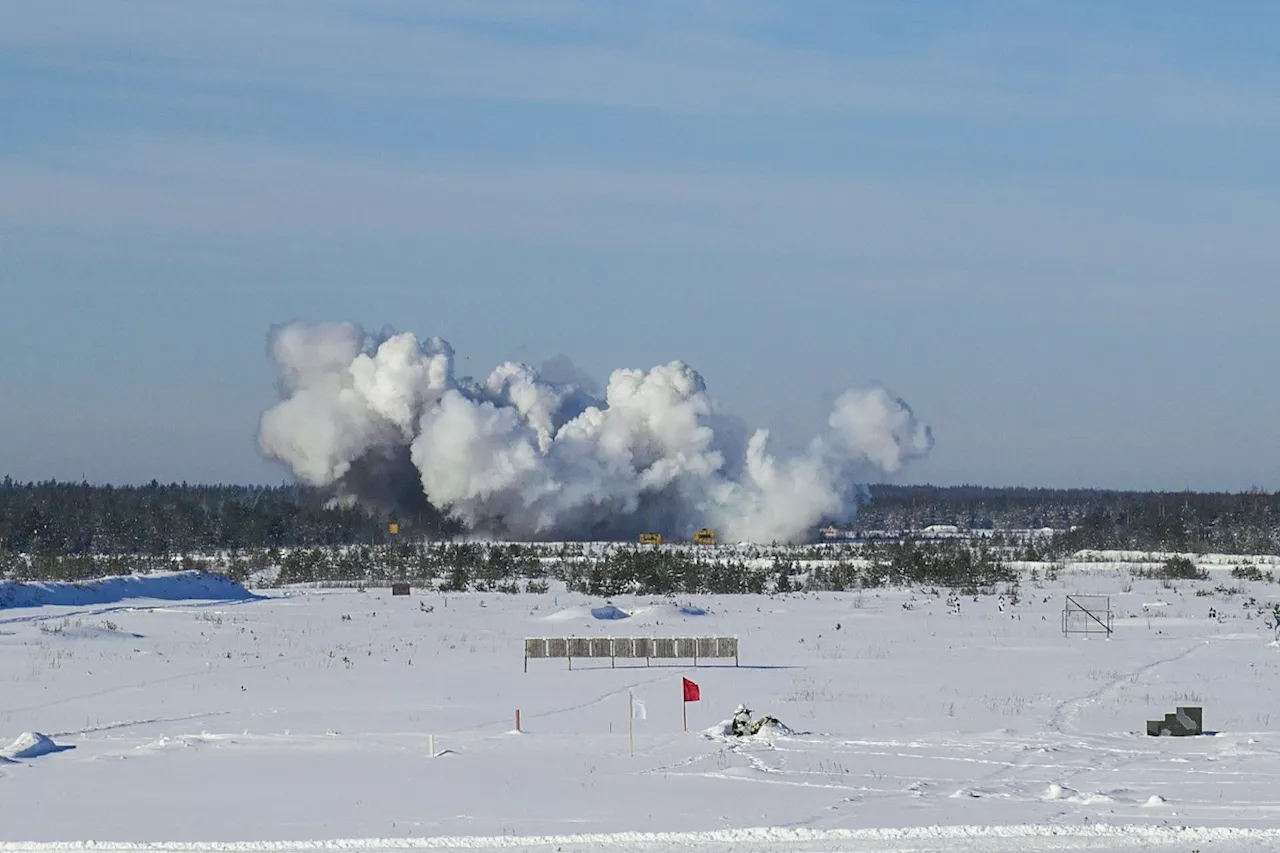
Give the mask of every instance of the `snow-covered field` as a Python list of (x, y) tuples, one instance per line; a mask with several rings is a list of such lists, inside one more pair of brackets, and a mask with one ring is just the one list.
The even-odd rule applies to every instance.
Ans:
[[(181, 600), (182, 578), (113, 602), (56, 591), (58, 604), (0, 609), (0, 851), (66, 849), (78, 841), (113, 842), (93, 849), (138, 849), (140, 842), (189, 842), (146, 849), (289, 850), (440, 848), (825, 851), (1280, 850), (1280, 655), (1264, 612), (1280, 597), (1280, 585), (1232, 580), (1227, 567), (1211, 567), (1208, 581), (1132, 580), (1123, 569), (1090, 563), (1064, 570), (1055, 581), (1024, 579), (1019, 602), (964, 598), (955, 616), (941, 595), (919, 589), (759, 597), (612, 600), (629, 618), (597, 619), (590, 612), (605, 602), (576, 595), (391, 595), (385, 590), (280, 590), (236, 601)], [(534, 660), (523, 673), (524, 636), (738, 635), (743, 666), (611, 666), (605, 662)], [(1066, 592), (1110, 593), (1117, 617), (1113, 639), (1062, 637), (1060, 616)], [(779, 718), (796, 733), (739, 740), (705, 735), (740, 702)], [(1144, 724), (1182, 704), (1203, 705), (1209, 737), (1147, 738)], [(702, 701), (688, 705), (689, 733), (681, 731), (681, 677), (701, 685)], [(628, 693), (646, 710), (634, 723), (634, 755), (628, 755)]]

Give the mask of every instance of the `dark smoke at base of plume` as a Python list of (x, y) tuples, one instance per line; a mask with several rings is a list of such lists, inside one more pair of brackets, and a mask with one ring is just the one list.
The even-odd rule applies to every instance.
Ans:
[[(380, 515), (406, 523), (414, 530), (432, 535), (454, 535), (468, 532), (463, 524), (450, 518), (446, 508), (437, 508), (427, 499), (407, 447), (375, 450), (352, 462), (349, 472), (332, 486), (334, 498), (341, 502), (351, 501)], [(677, 530), (685, 510), (680, 508), (679, 494), (656, 493), (642, 498), (640, 507), (633, 514), (600, 520), (588, 527), (574, 526), (548, 529), (543, 538), (555, 541), (604, 541), (635, 540), (640, 533), (657, 530)], [(506, 529), (501, 518), (490, 518), (483, 524), (483, 533), (500, 539), (515, 535)]]
[(423, 491), (417, 470), (412, 463), (407, 446), (373, 450), (353, 462), (347, 474), (330, 487), (334, 498), (341, 503), (354, 502), (381, 516), (395, 519), (417, 532), (433, 536), (455, 535), (464, 531), (462, 525), (449, 519), (446, 512), (432, 505)]
[(262, 415), (260, 443), (264, 456), (284, 462), (299, 479), (382, 510), (435, 518), (434, 506), (475, 532), (520, 539), (611, 539), (655, 530), (680, 539), (707, 525), (729, 540), (790, 541), (807, 538), (820, 522), (851, 518), (864, 491), (857, 485), (897, 470), (932, 448), (932, 434), (904, 402), (880, 388), (847, 391), (835, 400), (824, 431), (799, 453), (781, 457), (769, 451), (767, 431), (749, 432), (741, 422), (720, 412), (699, 374), (678, 360), (646, 370), (614, 370), (601, 399), (575, 386), (545, 382), (533, 368), (512, 362), (498, 366), (483, 382), (454, 376), (454, 352), (446, 341), (385, 332), (373, 337), (354, 324), (288, 325), (273, 331), (269, 348), (280, 372), (281, 402)]

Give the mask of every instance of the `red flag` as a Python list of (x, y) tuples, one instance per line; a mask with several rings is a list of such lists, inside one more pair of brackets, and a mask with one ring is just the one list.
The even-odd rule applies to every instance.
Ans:
[(695, 702), (700, 700), (700, 690), (698, 684), (686, 678), (683, 678), (683, 702)]

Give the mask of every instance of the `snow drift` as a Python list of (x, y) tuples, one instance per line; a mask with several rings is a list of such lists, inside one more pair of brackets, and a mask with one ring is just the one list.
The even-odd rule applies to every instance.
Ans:
[(28, 582), (0, 581), (0, 608), (54, 606), (88, 606), (112, 603), (130, 599), (148, 599), (174, 601), (189, 600), (248, 600), (256, 597), (240, 584), (218, 574), (192, 571), (111, 577), (82, 582)]
[(591, 613), (592, 617), (598, 620), (618, 620), (630, 618), (631, 614), (611, 604), (607, 604), (602, 606), (591, 608)]
[(565, 608), (542, 618), (546, 621), (561, 622), (579, 621), (589, 623), (593, 621), (611, 622), (630, 619), (633, 614), (610, 603), (598, 606)]
[(654, 625), (672, 623), (695, 622), (709, 615), (709, 611), (704, 608), (689, 604), (661, 603), (635, 608), (630, 614), (637, 624), (650, 624)]
[(47, 736), (38, 732), (26, 732), (21, 735), (9, 746), (0, 751), (0, 757), (12, 761), (35, 758), (49, 754), (74, 749), (73, 745), (56, 745), (53, 740)]
[(373, 505), (433, 504), (477, 531), (521, 538), (616, 538), (650, 530), (683, 537), (708, 524), (730, 540), (787, 541), (804, 536), (820, 521), (848, 519), (854, 512), (864, 478), (895, 470), (932, 449), (932, 434), (904, 402), (880, 388), (847, 391), (836, 399), (824, 431), (799, 454), (782, 459), (768, 449), (768, 431), (748, 432), (718, 409), (697, 372), (678, 360), (648, 369), (614, 370), (601, 400), (579, 386), (549, 382), (527, 365), (505, 362), (482, 382), (455, 376), (454, 349), (441, 338), (420, 340), (411, 334), (370, 335), (354, 324), (286, 325), (273, 333), (269, 348), (278, 368), (282, 401), (262, 415), (259, 438), (262, 454), (285, 464), (303, 481)]

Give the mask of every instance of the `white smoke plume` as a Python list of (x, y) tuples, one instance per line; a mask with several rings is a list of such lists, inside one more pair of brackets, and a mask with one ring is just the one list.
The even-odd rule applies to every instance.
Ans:
[(274, 330), (269, 350), (279, 369), (281, 401), (262, 416), (259, 442), (264, 456), (282, 461), (304, 482), (374, 503), (428, 502), (476, 531), (517, 538), (613, 538), (651, 531), (682, 539), (706, 525), (729, 541), (792, 541), (807, 537), (818, 523), (852, 517), (863, 481), (879, 472), (893, 472), (932, 449), (932, 434), (903, 401), (878, 388), (846, 392), (836, 400), (825, 430), (799, 454), (782, 459), (769, 452), (767, 430), (747, 434), (718, 410), (699, 374), (678, 360), (646, 370), (614, 370), (600, 401), (578, 386), (545, 382), (532, 367), (514, 363), (501, 364), (482, 383), (455, 377), (453, 349), (441, 338), (421, 340), (410, 334), (370, 335), (354, 324), (294, 325)]

